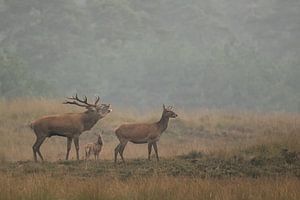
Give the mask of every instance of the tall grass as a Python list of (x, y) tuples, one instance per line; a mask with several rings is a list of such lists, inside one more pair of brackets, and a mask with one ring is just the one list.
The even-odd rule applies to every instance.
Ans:
[(233, 179), (225, 179), (221, 180), (213, 179), (208, 180), (203, 179), (164, 177), (158, 177), (154, 176), (149, 178), (144, 178), (136, 177), (123, 181), (110, 177), (91, 178), (87, 179), (83, 178), (76, 178), (68, 176), (58, 178), (47, 175), (30, 176), (22, 177), (16, 177), (8, 175), (2, 175), (0, 178), (0, 199), (10, 200), (23, 199), (21, 200), (44, 199), (58, 199), (79, 200), (92, 199), (90, 200), (107, 199), (126, 199), (130, 200), (139, 199), (168, 199), (172, 200), (181, 199), (201, 199), (205, 200), (209, 199), (240, 200), (244, 199), (263, 200), (298, 200), (300, 197), (300, 190), (299, 192), (300, 183), (299, 179), (294, 178), (256, 179), (243, 178)]
[[(150, 112), (141, 113), (131, 109), (113, 108), (113, 112), (99, 122), (91, 131), (82, 134), (80, 138), (81, 144), (93, 141), (97, 138), (94, 133), (104, 130), (104, 148), (100, 155), (100, 162), (101, 166), (94, 162), (86, 162), (94, 168), (84, 170), (85, 163), (67, 162), (62, 166), (59, 162), (42, 164), (23, 161), (32, 159), (32, 145), (35, 140), (35, 135), (28, 126), (31, 121), (44, 115), (72, 112), (81, 112), (80, 108), (63, 105), (57, 100), (42, 99), (17, 99), (10, 101), (0, 101), (0, 200), (65, 199), (71, 200), (96, 199), (189, 199), (260, 200), (296, 200), (300, 199), (300, 180), (292, 176), (299, 174), (297, 170), (298, 161), (291, 165), (283, 162), (279, 154), (282, 149), (286, 149), (290, 152), (300, 152), (300, 116), (296, 114), (284, 113), (267, 113), (239, 112), (201, 109), (192, 111), (176, 110), (179, 118), (171, 121), (167, 130), (161, 138), (159, 145), (159, 152), (162, 157), (172, 157), (168, 160), (163, 160), (158, 164), (141, 160), (137, 160), (132, 164), (117, 167), (114, 173), (107, 172), (115, 166), (109, 161), (102, 162), (101, 160), (112, 160), (114, 148), (118, 142), (114, 134), (114, 129), (122, 123), (139, 122), (151, 122), (159, 119), (161, 112), (160, 107)], [(250, 178), (226, 178), (218, 179), (189, 176), (170, 176), (162, 171), (168, 169), (165, 164), (172, 168), (173, 165), (185, 165), (193, 162), (193, 168), (186, 166), (175, 166), (175, 172), (179, 168), (196, 170), (197, 166), (218, 172), (219, 163), (223, 164), (225, 168), (230, 167), (232, 158), (243, 158), (243, 164), (260, 162), (260, 156), (266, 152), (270, 156), (277, 155), (268, 161), (272, 162), (278, 158), (282, 168), (276, 168), (276, 163), (272, 163), (272, 176), (254, 179)], [(47, 161), (56, 161), (65, 158), (66, 144), (65, 138), (53, 137), (46, 140), (41, 149), (43, 154)], [(124, 153), (126, 158), (147, 158), (147, 145), (139, 145), (129, 144)], [(198, 160), (192, 157), (201, 157), (203, 152), (208, 157), (218, 156), (222, 162), (214, 163), (214, 159), (207, 160), (213, 165), (206, 167), (205, 158)], [(290, 166), (294, 173), (281, 173), (287, 176), (273, 177), (277, 170), (288, 170)], [(147, 170), (151, 172), (151, 176), (142, 176), (143, 170), (135, 168), (149, 166)], [(186, 154), (189, 158), (185, 160), (172, 160), (175, 155)], [(155, 174), (159, 167), (163, 173)], [(75, 154), (74, 149), (71, 155), (74, 160)], [(123, 174), (124, 178), (120, 178), (117, 174)], [(137, 170), (139, 175), (131, 174)], [(251, 170), (259, 169), (258, 165)], [(125, 174), (131, 172), (130, 177)], [(228, 163), (226, 157), (230, 158)], [(22, 161), (16, 163), (11, 161)]]
[[(293, 151), (300, 151), (300, 116), (296, 114), (280, 113), (226, 112), (228, 111), (198, 109), (194, 111), (175, 110), (179, 114), (179, 118), (170, 121), (168, 129), (161, 138), (159, 145), (159, 151), (161, 156), (166, 157), (187, 153), (193, 150), (209, 153), (213, 153), (218, 152), (226, 156), (237, 150), (261, 144), (268, 145), (272, 144), (277, 144), (283, 148), (287, 148)], [(10, 101), (0, 101), (0, 160), (5, 160), (12, 161), (32, 159), (32, 145), (35, 140), (35, 135), (27, 125), (33, 120), (44, 115), (55, 114), (69, 112), (81, 112), (82, 110), (73, 106), (64, 105), (58, 100), (48, 100), (40, 98), (41, 99), (17, 99)], [(90, 131), (82, 134), (80, 138), (81, 145), (96, 140), (95, 133), (104, 130), (104, 148), (100, 155), (102, 159), (112, 159), (113, 155), (113, 150), (118, 142), (114, 134), (114, 129), (122, 123), (137, 122), (148, 122), (158, 120), (161, 115), (161, 109), (159, 108), (147, 113), (140, 113), (132, 109), (123, 109), (114, 107), (113, 112), (103, 119), (99, 121), (95, 127)], [(47, 160), (52, 161), (64, 158), (66, 150), (66, 139), (59, 137), (53, 137), (46, 140), (41, 149), (43, 154)], [(124, 153), (126, 158), (147, 157), (147, 148), (145, 145), (139, 145), (129, 144)], [(71, 153), (71, 157), (75, 158), (74, 149)]]

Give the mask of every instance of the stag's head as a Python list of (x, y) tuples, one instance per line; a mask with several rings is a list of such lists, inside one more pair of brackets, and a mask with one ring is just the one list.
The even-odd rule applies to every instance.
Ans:
[(163, 103), (163, 115), (166, 117), (172, 118), (176, 118), (178, 115), (173, 111), (173, 107), (169, 106), (168, 105), (167, 109)]
[(67, 97), (68, 100), (65, 101), (64, 104), (71, 104), (86, 108), (86, 113), (91, 113), (96, 114), (101, 118), (105, 117), (106, 115), (112, 111), (111, 106), (110, 104), (101, 104), (100, 102), (100, 98), (101, 97), (97, 96), (95, 101), (93, 104), (89, 103), (88, 104), (88, 100), (86, 96), (83, 97), (83, 99), (79, 99), (77, 95), (76, 93), (76, 95), (71, 97)]

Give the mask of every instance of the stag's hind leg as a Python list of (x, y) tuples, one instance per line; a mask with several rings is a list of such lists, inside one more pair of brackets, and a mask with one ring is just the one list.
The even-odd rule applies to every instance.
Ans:
[(46, 138), (45, 136), (41, 136), (43, 137), (38, 137), (36, 138), (36, 142), (34, 144), (32, 148), (33, 148), (33, 151), (34, 161), (37, 162), (37, 156), (36, 154), (37, 152), (42, 161), (44, 160), (42, 155), (40, 151), (40, 147)]

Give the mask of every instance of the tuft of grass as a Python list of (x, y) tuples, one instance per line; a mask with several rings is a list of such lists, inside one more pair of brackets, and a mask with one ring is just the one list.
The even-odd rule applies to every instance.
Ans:
[(193, 159), (202, 158), (204, 156), (202, 152), (193, 150), (187, 154), (177, 156), (180, 158), (185, 159)]

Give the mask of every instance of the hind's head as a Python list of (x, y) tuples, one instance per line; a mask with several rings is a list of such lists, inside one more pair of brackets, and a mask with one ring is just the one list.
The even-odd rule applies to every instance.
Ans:
[(178, 115), (173, 111), (173, 107), (170, 106), (166, 107), (165, 106), (163, 103), (163, 116), (170, 118), (176, 118)]

